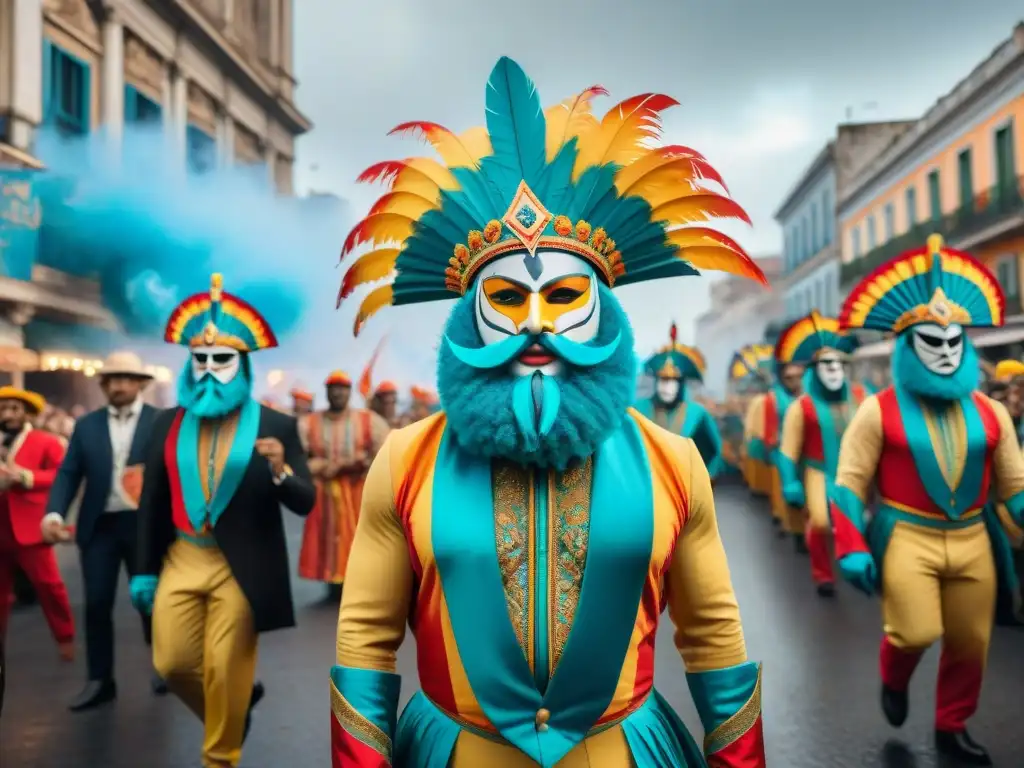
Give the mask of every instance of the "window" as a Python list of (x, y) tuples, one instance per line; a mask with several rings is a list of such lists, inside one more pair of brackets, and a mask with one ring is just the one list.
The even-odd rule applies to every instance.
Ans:
[(872, 213), (867, 220), (867, 240), (868, 238), (867, 247), (869, 251), (874, 249), (877, 244), (877, 235), (874, 215)]
[(1014, 255), (1009, 255), (1001, 258), (997, 264), (997, 278), (1000, 285), (1003, 289), (1007, 298), (1014, 299), (1019, 296), (1019, 283), (1017, 257)]
[(811, 230), (810, 222), (808, 220), (805, 216), (803, 226), (804, 241), (803, 246), (803, 260), (805, 260), (813, 254), (813, 250)]
[(959, 204), (961, 208), (971, 208), (974, 196), (972, 173), (972, 156), (971, 149), (967, 148), (959, 153), (958, 158), (959, 190)]
[(91, 103), (90, 70), (87, 64), (48, 41), (44, 39), (43, 50), (43, 122), (55, 126), (62, 135), (71, 136), (88, 134), (90, 128), (90, 109)]
[(160, 104), (142, 93), (130, 85), (126, 85), (124, 100), (124, 119), (126, 123), (143, 124), (152, 125), (162, 123), (162, 109)]
[(825, 294), (823, 311), (829, 316), (837, 314), (838, 308), (834, 306), (835, 296), (835, 287), (831, 275), (824, 278), (824, 292)]
[(833, 228), (832, 226), (834, 213), (832, 203), (831, 190), (825, 190), (823, 196), (822, 210), (821, 212), (822, 218), (823, 246), (831, 245), (833, 237)]
[(942, 208), (940, 178), (938, 170), (932, 170), (928, 176), (928, 184), (930, 213), (930, 217), (934, 222), (942, 217)]
[(823, 305), (823, 287), (820, 280), (815, 282), (813, 290), (813, 302), (812, 309), (816, 309), (821, 312), (825, 312)]
[(187, 165), (189, 172), (196, 174), (201, 174), (214, 169), (217, 164), (217, 147), (215, 138), (193, 125), (188, 125), (186, 131), (186, 143)]
[(1011, 122), (996, 132), (995, 137), (996, 171), (996, 180), (997, 194), (1001, 197), (1015, 193), (1018, 188), (1013, 142), (1013, 123)]
[(859, 258), (862, 254), (862, 248), (860, 227), (858, 226), (853, 227), (852, 234), (852, 249), (854, 258)]
[(913, 229), (917, 222), (917, 212), (916, 187), (909, 187), (906, 191), (906, 212), (907, 230)]
[(816, 254), (819, 249), (819, 231), (818, 208), (817, 203), (812, 203), (810, 215), (810, 227), (811, 231), (810, 244), (810, 255)]

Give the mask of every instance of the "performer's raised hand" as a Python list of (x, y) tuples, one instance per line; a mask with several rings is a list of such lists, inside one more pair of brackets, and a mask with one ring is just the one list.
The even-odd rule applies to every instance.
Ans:
[(262, 456), (267, 459), (270, 465), (272, 475), (276, 477), (284, 471), (285, 462), (284, 457), (284, 449), (282, 443), (276, 438), (271, 437), (258, 439), (255, 444), (256, 451)]

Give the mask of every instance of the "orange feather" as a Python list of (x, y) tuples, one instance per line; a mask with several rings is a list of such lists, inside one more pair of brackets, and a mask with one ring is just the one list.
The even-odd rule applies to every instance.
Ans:
[(686, 227), (673, 230), (667, 233), (668, 242), (680, 248), (690, 248), (700, 246), (721, 246), (732, 250), (738, 253), (745, 253), (745, 249), (734, 240), (726, 235), (716, 230), (704, 227)]
[(417, 194), (409, 192), (392, 192), (382, 196), (373, 206), (369, 212), (368, 216), (389, 213), (402, 215), (418, 221), (427, 211), (437, 209), (439, 205), (440, 199), (432, 200)]
[(458, 183), (448, 169), (436, 161), (428, 158), (410, 158), (400, 161), (386, 161), (373, 165), (357, 177), (358, 183), (382, 183), (392, 191), (405, 191), (416, 192), (428, 198), (432, 196), (416, 190), (438, 189), (453, 190), (458, 188)]
[(704, 156), (689, 148), (679, 145), (668, 145), (647, 150), (633, 163), (620, 169), (616, 174), (615, 183), (620, 194), (647, 173), (668, 161), (683, 158), (692, 158), (698, 160), (705, 160)]
[(369, 252), (359, 257), (345, 273), (337, 300), (338, 305), (354, 291), (358, 286), (385, 278), (394, 270), (396, 261), (401, 249), (395, 248), (384, 248)]
[(590, 102), (596, 96), (609, 94), (601, 85), (593, 85), (576, 95), (545, 111), (547, 156), (549, 162), (554, 159), (557, 153), (568, 140), (598, 126), (598, 120), (592, 115)]
[[(400, 135), (411, 134), (425, 140), (432, 145), (449, 168), (465, 167), (478, 168), (480, 158), (490, 151), (489, 139), (486, 139), (486, 151), (483, 150), (482, 144), (487, 135), (485, 129), (473, 129), (466, 132), (461, 138), (446, 128), (436, 123), (421, 121), (401, 123), (390, 131), (388, 135)], [(483, 137), (479, 134), (483, 130)]]
[(393, 290), (391, 285), (387, 284), (379, 287), (370, 292), (364, 299), (360, 306), (354, 322), (353, 335), (358, 336), (366, 321), (382, 308), (392, 303), (393, 299)]
[(626, 100), (611, 109), (604, 117), (599, 128), (580, 136), (579, 143), (580, 149), (573, 172), (574, 182), (588, 167), (615, 163), (621, 166), (627, 166), (643, 155), (648, 149), (645, 142), (659, 137), (661, 128), (660, 112), (679, 103), (666, 95), (646, 93)]
[(705, 161), (692, 158), (679, 158), (668, 160), (648, 172), (624, 190), (619, 187), (621, 195), (637, 196), (645, 198), (653, 208), (673, 198), (680, 188), (687, 188), (691, 190), (704, 190), (700, 182), (710, 179), (725, 188), (724, 182), (716, 170)]
[(342, 258), (358, 245), (369, 242), (372, 246), (387, 242), (404, 242), (411, 234), (416, 220), (404, 215), (392, 213), (381, 213), (368, 216), (355, 225), (345, 240), (342, 252)]
[(729, 198), (719, 194), (710, 192), (704, 192), (700, 194), (683, 196), (660, 205), (654, 209), (651, 218), (655, 221), (664, 221), (671, 225), (681, 225), (693, 222), (708, 221), (714, 218), (736, 218), (751, 224), (749, 216), (739, 204)]
[[(742, 249), (738, 251), (721, 245), (699, 245), (688, 247), (680, 247), (676, 254), (678, 258), (686, 261), (696, 268), (701, 269), (725, 272), (749, 278), (768, 286), (768, 281), (762, 270)], [(672, 233), (669, 233), (669, 241), (673, 242)]]

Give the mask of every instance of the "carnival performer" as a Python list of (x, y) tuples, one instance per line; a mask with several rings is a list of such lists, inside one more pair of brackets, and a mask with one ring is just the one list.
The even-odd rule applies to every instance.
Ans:
[(730, 365), (730, 378), (747, 399), (743, 413), (743, 464), (744, 478), (751, 492), (756, 496), (768, 496), (771, 489), (771, 469), (764, 441), (764, 407), (767, 390), (771, 383), (770, 374), (764, 372), (763, 367), (770, 367), (775, 350), (772, 345), (760, 344), (745, 346), (736, 352)]
[(779, 538), (791, 535), (799, 552), (805, 551), (803, 511), (787, 504), (782, 489), (782, 480), (779, 465), (779, 453), (783, 420), (788, 408), (802, 392), (803, 365), (786, 356), (789, 352), (781, 350), (777, 343), (774, 347), (774, 380), (763, 401), (762, 418), (762, 436), (770, 467), (769, 501), (774, 524), (778, 529)]
[[(685, 147), (648, 147), (660, 131), (659, 112), (676, 102), (650, 93), (615, 106), (600, 123), (589, 110), (595, 87), (544, 113), (536, 89), (516, 63), (502, 57), (491, 74), (486, 95), (487, 128), (456, 136), (431, 123), (408, 124), (404, 129), (424, 132), (451, 167), (421, 159), (378, 165), (395, 190), (428, 172), (417, 203), (392, 190), (350, 234), (343, 251), (394, 236), (380, 216), (405, 217), (401, 246), (364, 255), (348, 269), (346, 290), (394, 271), (398, 276), (363, 299), (355, 329), (382, 306), (458, 297), (439, 348), (439, 390), (445, 410), (391, 435), (370, 470), (338, 620), (338, 665), (332, 669), (332, 751), (334, 768), (362, 766), (594, 766), (652, 768), (707, 765), (703, 756), (670, 706), (653, 688), (653, 640), (666, 604), (706, 733), (703, 752), (715, 768), (757, 768), (765, 765), (760, 708), (760, 665), (747, 660), (740, 619), (718, 530), (710, 479), (693, 441), (661, 429), (632, 408), (637, 363), (630, 325), (610, 286), (694, 272), (706, 263), (764, 281), (759, 269), (733, 241), (708, 228), (680, 229), (676, 224), (745, 213), (729, 197), (701, 189), (698, 179), (716, 177), (704, 159)], [(417, 637), (420, 687), (396, 724), (399, 683), (394, 660), (408, 622)]]
[(290, 394), (292, 398), (293, 405), (292, 412), (297, 421), (300, 439), (305, 450), (308, 454), (308, 427), (313, 408), (315, 397), (313, 393), (300, 386), (296, 386), (291, 389)]
[(370, 464), (385, 440), (389, 430), (387, 423), (372, 410), (351, 407), (352, 380), (343, 371), (334, 371), (327, 377), (325, 384), (328, 409), (311, 416), (309, 424), (309, 465), (316, 487), (316, 504), (305, 525), (298, 569), (300, 577), (327, 584), (331, 600), (339, 597), (359, 516), (364, 484)]
[[(881, 648), (882, 708), (890, 724), (900, 727), (908, 716), (908, 686), (924, 650), (941, 639), (934, 736), (940, 752), (971, 765), (991, 765), (986, 750), (967, 733), (967, 722), (977, 707), (997, 603), (1003, 608), (1018, 596), (1006, 535), (987, 503), (992, 492), (1019, 526), (1024, 510), (1024, 463), (1007, 409), (978, 391), (980, 361), (964, 328), (999, 326), (1004, 323), (1005, 299), (996, 278), (974, 257), (945, 247), (940, 236), (932, 235), (926, 248), (910, 251), (879, 267), (850, 292), (839, 317), (842, 328), (863, 328), (897, 333), (892, 360), (893, 385), (861, 404), (843, 437), (830, 509), (840, 573), (855, 586), (870, 594), (881, 591), (884, 634)], [(871, 526), (866, 529), (863, 512), (874, 484), (879, 499)]]
[(45, 540), (42, 531), (42, 522), (46, 512), (47, 497), (65, 455), (63, 443), (54, 435), (32, 427), (31, 419), (43, 411), (46, 401), (38, 393), (4, 385), (0, 390), (0, 638), (5, 636), (12, 603), (15, 569), (20, 568), (32, 585), (63, 661), (73, 661), (75, 628), (67, 591), (54, 554), (52, 543)]
[(431, 389), (422, 385), (413, 385), (410, 389), (410, 403), (409, 407), (400, 419), (400, 425), (407, 426), (422, 420), (431, 415), (437, 403), (437, 396)]
[(713, 482), (724, 468), (721, 437), (716, 421), (704, 405), (687, 396), (686, 381), (702, 382), (706, 366), (705, 358), (697, 348), (677, 342), (677, 329), (674, 322), (670, 328), (670, 343), (656, 351), (644, 364), (646, 371), (655, 379), (655, 389), (652, 397), (641, 400), (636, 406), (639, 413), (670, 432), (693, 440)]
[(179, 406), (161, 413), (153, 424), (138, 513), (140, 564), (130, 583), (133, 605), (152, 614), (154, 665), (172, 692), (204, 723), (203, 764), (207, 768), (238, 765), (253, 706), (263, 696), (263, 686), (254, 682), (258, 634), (295, 625), (281, 506), (303, 516), (312, 509), (315, 494), (293, 417), (262, 406), (253, 398), (252, 353), (277, 346), (275, 334), (256, 308), (223, 290), (221, 275), (214, 274), (208, 291), (188, 297), (173, 311), (166, 326), (165, 341), (188, 347), (190, 354), (178, 382)]
[(803, 386), (804, 391), (789, 407), (784, 416), (780, 446), (777, 459), (784, 497), (791, 510), (806, 511), (803, 551), (809, 551), (812, 578), (821, 597), (832, 597), (835, 593), (834, 578), (830, 548), (831, 529), (828, 511), (829, 492), (835, 478), (840, 442), (846, 427), (864, 396), (855, 393), (846, 376), (847, 358), (857, 345), (856, 336), (840, 331), (837, 319), (824, 317), (815, 310), (795, 322), (780, 334), (776, 346), (783, 358), (798, 361), (807, 366)]
[(401, 426), (401, 418), (397, 411), (398, 388), (394, 382), (386, 380), (380, 383), (374, 391), (369, 404), (371, 409), (385, 420), (390, 428), (396, 428)]

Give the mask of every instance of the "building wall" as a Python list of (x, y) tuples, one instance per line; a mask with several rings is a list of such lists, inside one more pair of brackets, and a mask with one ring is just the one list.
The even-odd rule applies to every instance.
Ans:
[[(843, 198), (839, 209), (843, 263), (848, 263), (908, 230), (913, 222), (926, 222), (932, 214), (929, 174), (937, 172), (939, 197), (936, 214), (947, 215), (961, 208), (960, 153), (970, 149), (971, 188), (974, 196), (991, 190), (997, 183), (996, 133), (1003, 129), (1010, 129), (1014, 169), (1018, 190), (1024, 170), (1024, 24), (1015, 29), (1014, 35), (939, 102), (921, 120), (871, 163)], [(912, 190), (916, 211), (911, 213), (907, 191)], [(984, 259), (991, 255), (982, 250), (975, 252)], [(1002, 253), (1005, 243), (996, 248)]]
[(826, 316), (837, 316), (841, 302), (839, 287), (839, 264), (837, 258), (830, 258), (822, 261), (816, 268), (806, 274), (802, 274), (785, 289), (785, 318), (791, 320), (806, 315), (814, 308)]
[[(32, 151), (31, 129), (51, 116), (53, 109), (42, 101), (54, 76), (43, 61), (50, 46), (73, 57), (87, 75), (88, 130), (102, 125), (111, 136), (121, 136), (125, 122), (134, 120), (137, 99), (156, 112), (171, 141), (170, 150), (180, 155), (184, 166), (199, 170), (215, 165), (244, 164), (260, 167), (270, 184), (281, 193), (291, 193), (295, 137), (311, 127), (292, 102), (292, 0), (125, 0), (99, 19), (88, 0), (10, 0), (0, 4), (0, 114), (23, 114), (0, 137), (20, 150)], [(35, 92), (27, 93), (22, 83), (29, 83)]]
[(819, 178), (802, 194), (801, 199), (778, 221), (783, 230), (785, 273), (790, 273), (832, 243), (835, 236), (836, 172), (831, 163), (821, 171)]

